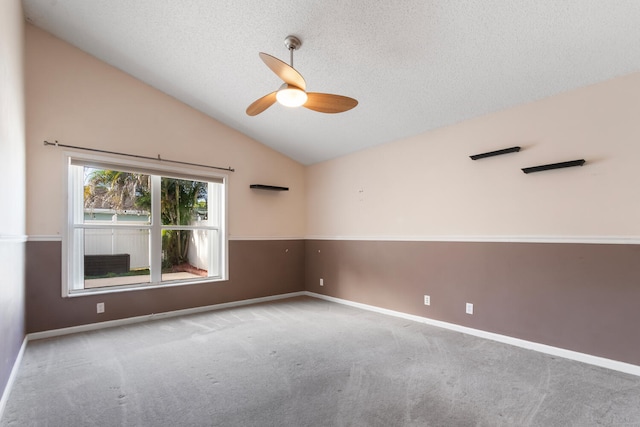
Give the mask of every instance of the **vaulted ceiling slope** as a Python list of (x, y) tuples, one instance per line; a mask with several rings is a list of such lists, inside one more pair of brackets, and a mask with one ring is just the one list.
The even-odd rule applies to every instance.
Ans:
[[(312, 164), (372, 146), (402, 138), (640, 70), (640, 1), (634, 0), (469, 0), (461, 1), (437, 0), (324, 0), (262, 0), (23, 0), (26, 20), (75, 46), (302, 163)], [(248, 117), (244, 111), (253, 100), (277, 89), (281, 82), (261, 61), (257, 52), (266, 52), (288, 62), (288, 52), (282, 40), (291, 33), (302, 39), (302, 47), (295, 52), (294, 67), (306, 78), (308, 91), (342, 94), (359, 100), (357, 108), (341, 114), (324, 114), (301, 108), (291, 109), (276, 104), (258, 116)]]

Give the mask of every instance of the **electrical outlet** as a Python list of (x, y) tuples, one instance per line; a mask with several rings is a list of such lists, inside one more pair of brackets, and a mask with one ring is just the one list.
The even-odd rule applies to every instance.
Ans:
[(324, 286), (324, 283), (323, 278), (320, 278), (319, 283), (320, 286)]
[(101, 303), (97, 303), (96, 310), (97, 308), (97, 313), (104, 313), (105, 311), (105, 305), (102, 301)]
[(430, 305), (430, 296), (428, 295), (424, 295), (424, 305)]
[(473, 304), (471, 303), (466, 303), (466, 314), (473, 314)]

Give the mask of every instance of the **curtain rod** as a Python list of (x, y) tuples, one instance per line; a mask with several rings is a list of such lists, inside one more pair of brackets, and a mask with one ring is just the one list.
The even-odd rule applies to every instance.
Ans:
[(45, 140), (44, 143), (45, 146), (51, 146), (69, 148), (89, 151), (102, 153), (119, 155), (124, 156), (143, 159), (160, 161), (173, 163), (177, 164), (201, 167), (234, 172), (235, 172), (235, 169), (230, 167), (226, 168), (220, 167), (187, 162), (174, 160), (162, 159), (158, 153), (157, 158), (152, 157), (133, 154), (123, 153), (105, 150), (90, 148), (68, 145), (63, 144), (59, 144), (57, 140), (53, 143), (49, 142)]

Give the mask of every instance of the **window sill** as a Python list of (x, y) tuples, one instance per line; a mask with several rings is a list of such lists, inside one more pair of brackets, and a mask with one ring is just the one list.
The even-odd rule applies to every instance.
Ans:
[(99, 295), (118, 293), (136, 291), (158, 289), (170, 287), (185, 286), (213, 283), (227, 282), (228, 278), (207, 277), (202, 279), (192, 280), (171, 281), (160, 283), (145, 283), (133, 285), (114, 286), (109, 288), (100, 288), (76, 290), (69, 291), (65, 297), (70, 297), (70, 298), (86, 296)]

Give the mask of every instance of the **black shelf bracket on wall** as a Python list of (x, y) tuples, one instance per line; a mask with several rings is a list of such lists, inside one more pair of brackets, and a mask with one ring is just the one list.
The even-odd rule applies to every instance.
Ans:
[(521, 170), (526, 174), (543, 171), (555, 169), (565, 168), (569, 167), (582, 166), (586, 163), (584, 159), (575, 160), (569, 161), (550, 164), (536, 166), (524, 168)]
[(274, 186), (270, 185), (256, 184), (251, 184), (250, 187), (252, 189), (257, 189), (275, 191), (288, 191), (289, 189), (288, 187)]
[(476, 160), (489, 157), (511, 153), (515, 152), (519, 152), (521, 148), (520, 146), (514, 146), (514, 147), (488, 152), (469, 156), (472, 160)]

